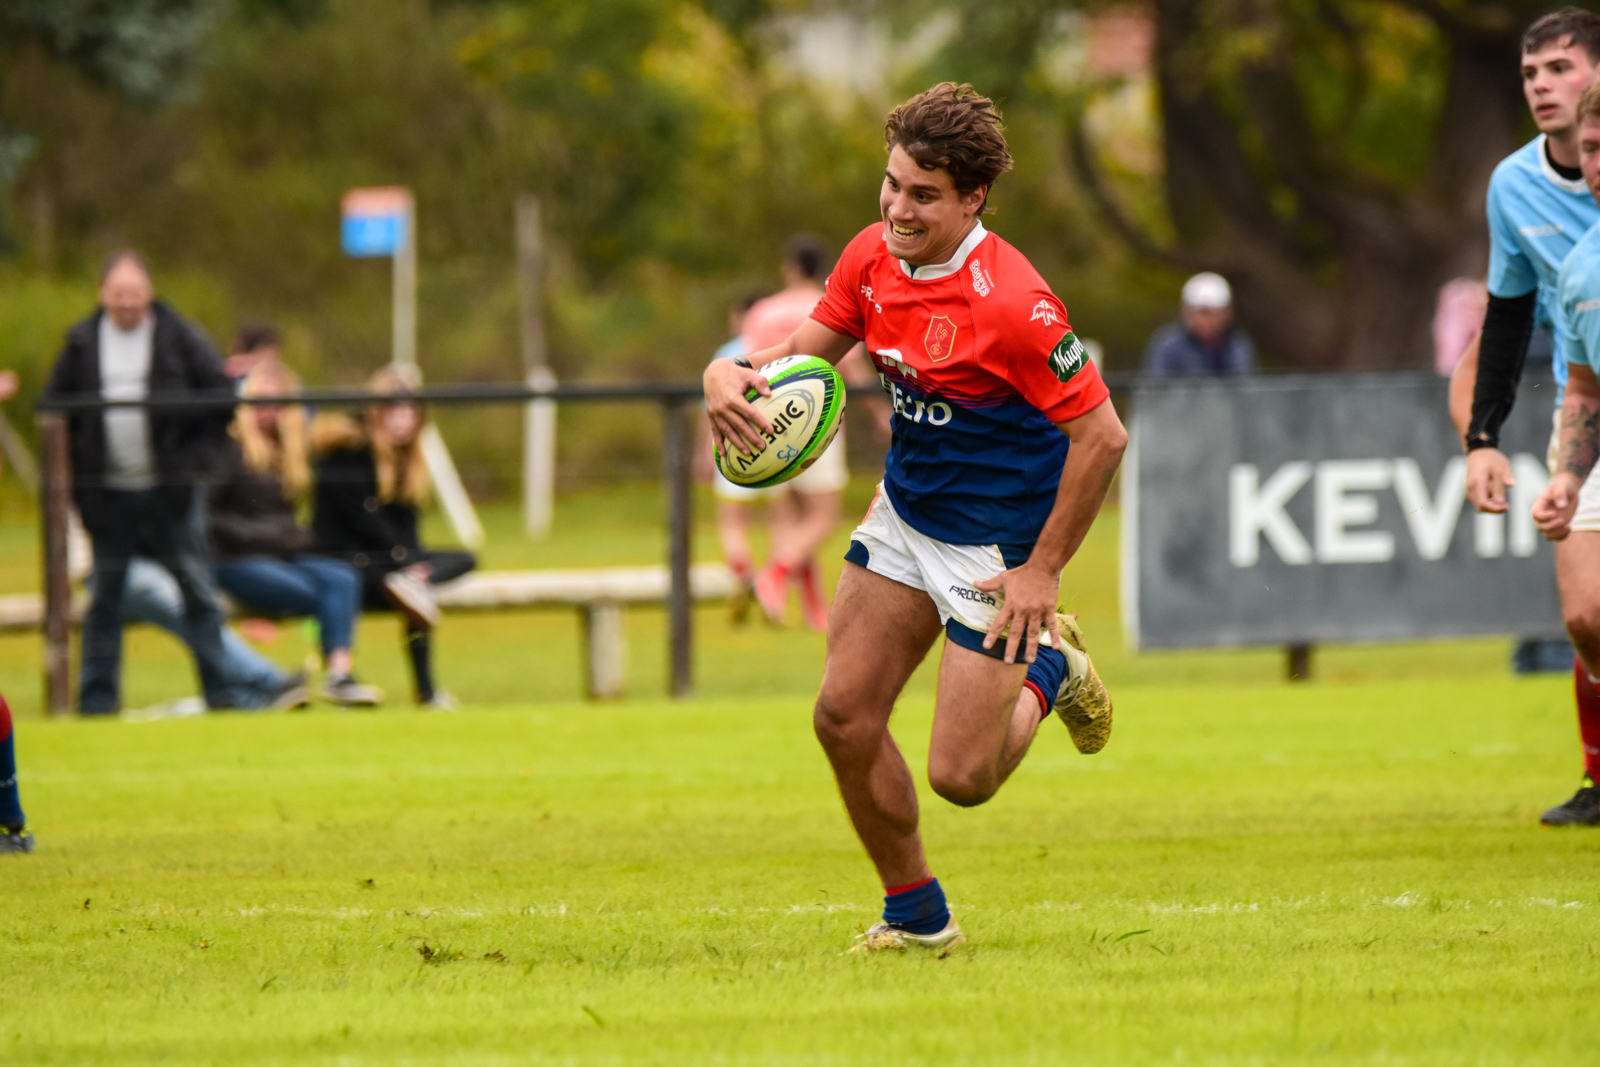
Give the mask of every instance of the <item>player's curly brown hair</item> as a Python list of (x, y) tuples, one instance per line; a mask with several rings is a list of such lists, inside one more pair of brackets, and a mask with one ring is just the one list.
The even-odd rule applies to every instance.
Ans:
[(986, 187), (984, 205), (978, 214), (989, 213), (988, 196), (997, 177), (1014, 166), (1004, 135), (1001, 116), (994, 103), (968, 84), (943, 82), (903, 103), (887, 114), (885, 131), (887, 152), (900, 145), (924, 170), (946, 169), (958, 193), (964, 197), (980, 187)]

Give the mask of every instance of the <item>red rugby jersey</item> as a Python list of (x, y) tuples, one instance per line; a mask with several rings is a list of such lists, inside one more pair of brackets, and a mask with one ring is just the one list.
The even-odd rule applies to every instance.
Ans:
[(887, 251), (881, 221), (864, 229), (844, 250), (811, 317), (834, 331), (863, 340), (894, 404), (893, 433), (884, 484), (898, 512), (917, 530), (948, 543), (1032, 545), (1051, 510), (1069, 442), (1055, 424), (1077, 418), (1108, 400), (1108, 389), (1068, 324), (1065, 307), (1022, 254), (978, 223), (947, 263), (913, 268)]

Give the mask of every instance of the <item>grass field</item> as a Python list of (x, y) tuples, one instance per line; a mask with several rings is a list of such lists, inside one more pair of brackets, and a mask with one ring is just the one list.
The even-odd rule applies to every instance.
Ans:
[[(1326, 650), (1314, 684), (1284, 685), (1277, 652), (1129, 656), (1115, 629), (1114, 514), (1101, 524), (1067, 579), (1117, 696), (1118, 731), (1102, 756), (1080, 758), (1054, 722), (994, 803), (964, 811), (925, 795), (924, 825), (932, 860), (973, 943), (948, 959), (844, 956), (843, 949), (875, 916), (879, 890), (850, 833), (808, 726), (821, 642), (796, 631), (730, 630), (714, 610), (700, 612), (700, 699), (661, 701), (660, 616), (642, 611), (630, 619), (635, 699), (605, 706), (576, 703), (576, 628), (565, 614), (448, 620), (442, 673), (469, 706), (458, 716), (419, 715), (399, 705), (374, 714), (235, 715), (146, 724), (50, 722), (37, 716), (37, 643), (0, 640), (0, 684), (18, 695), (24, 799), (42, 842), (37, 855), (0, 862), (0, 1063), (742, 1063), (819, 1064), (1158, 1063), (1567, 1064), (1593, 1062), (1600, 1039), (1600, 901), (1595, 834), (1539, 830), (1537, 811), (1571, 792), (1577, 760), (1566, 681), (1508, 677), (1505, 640)], [(644, 490), (619, 499), (567, 501), (561, 534), (545, 547), (516, 542), (506, 513), (492, 513), (488, 566), (626, 561), (653, 546), (655, 498)], [(129, 696), (157, 700), (193, 690), (182, 657), (163, 637), (135, 634)], [(932, 691), (926, 669), (903, 700), (895, 728), (915, 766), (924, 758)], [(401, 688), (391, 622), (363, 628), (363, 663), (385, 686)], [(604, 519), (613, 507), (637, 515), (631, 542)], [(0, 548), (27, 543), (25, 526), (0, 526)], [(270, 652), (293, 661), (299, 637), (289, 633)]]

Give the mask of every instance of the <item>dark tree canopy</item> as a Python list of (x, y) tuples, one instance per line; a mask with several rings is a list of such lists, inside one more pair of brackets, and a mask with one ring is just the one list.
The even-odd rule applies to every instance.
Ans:
[(1087, 94), (1051, 92), (1029, 75), (1052, 20), (1082, 5), (1028, 0), (975, 0), (966, 4), (954, 56), (1004, 89), (1011, 107), (1054, 111), (1067, 126), (1068, 163), (1116, 233), (1147, 257), (1184, 269), (1217, 269), (1235, 282), (1240, 318), (1277, 360), (1299, 366), (1371, 368), (1425, 365), (1429, 325), (1438, 286), (1453, 276), (1482, 272), (1486, 239), (1482, 200), (1492, 168), (1530, 132), (1517, 72), (1520, 32), (1549, 5), (1530, 3), (1449, 3), (1426, 0), (1289, 0), (1268, 4), (1231, 0), (1154, 0), (1155, 64), (1165, 165), (1160, 184), (1161, 226), (1139, 216), (1136, 191), (1108, 176), (1082, 117)]

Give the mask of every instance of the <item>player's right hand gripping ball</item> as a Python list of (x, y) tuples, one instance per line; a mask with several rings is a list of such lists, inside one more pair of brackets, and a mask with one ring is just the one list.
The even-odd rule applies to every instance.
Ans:
[(759, 369), (771, 385), (771, 395), (765, 398), (752, 389), (745, 398), (772, 423), (773, 432), (764, 434), (767, 449), (748, 455), (719, 443), (716, 450), (717, 469), (732, 483), (753, 489), (775, 485), (793, 478), (812, 465), (830, 445), (841, 424), (845, 401), (844, 382), (835, 369), (824, 360), (811, 356), (799, 355), (780, 358)]

